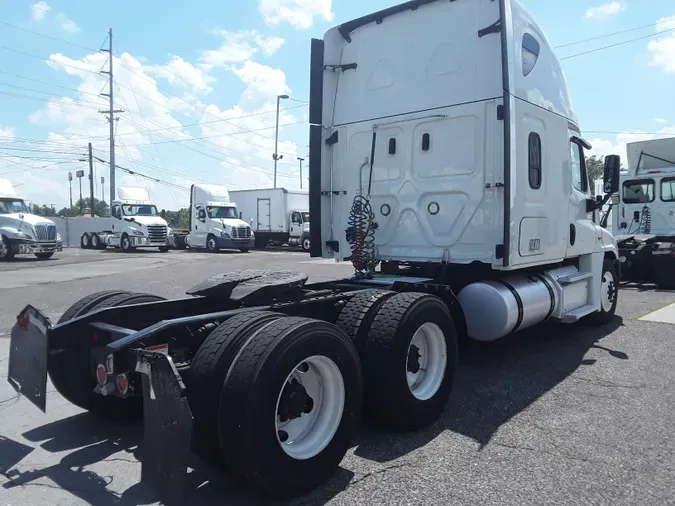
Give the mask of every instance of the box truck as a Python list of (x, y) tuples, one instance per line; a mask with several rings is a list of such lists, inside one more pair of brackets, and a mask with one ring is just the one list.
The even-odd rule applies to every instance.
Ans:
[(11, 260), (17, 254), (33, 254), (40, 260), (46, 260), (52, 257), (55, 251), (62, 251), (62, 240), (55, 223), (49, 219), (32, 214), (29, 206), (23, 198), (19, 196), (11, 182), (6, 179), (0, 179), (0, 261)]
[(108, 247), (116, 247), (125, 253), (133, 251), (137, 248), (156, 247), (162, 252), (168, 251), (169, 247), (168, 237), (173, 234), (166, 221), (162, 217), (156, 206), (150, 198), (148, 189), (140, 187), (117, 187), (118, 198), (112, 202), (110, 218), (98, 218), (95, 223), (103, 229), (84, 232), (81, 237), (81, 249), (104, 249)]
[[(187, 296), (169, 300), (149, 294), (101, 291), (76, 302), (54, 326), (45, 314), (30, 304), (18, 314), (10, 337), (9, 382), (43, 411), (48, 373), (56, 389), (73, 404), (112, 420), (122, 416), (143, 418), (142, 481), (157, 489), (163, 499), (190, 501), (189, 457), (192, 449), (255, 490), (280, 499), (300, 496), (328, 481), (353, 443), (361, 416), (385, 428), (408, 432), (429, 425), (441, 416), (451, 396), (460, 351), (458, 341), (468, 339), (491, 342), (549, 320), (567, 324), (605, 325), (616, 320), (619, 266), (615, 237), (589, 217), (606, 202), (592, 198), (584, 158), (590, 146), (582, 137), (556, 53), (535, 20), (516, 0), (415, 0), (341, 24), (311, 42), (310, 99), (310, 186), (311, 256), (352, 262), (354, 275), (310, 284), (302, 272), (251, 270), (223, 273), (187, 290)], [(613, 154), (605, 158), (604, 185), (609, 195), (618, 191), (620, 159)]]
[(309, 220), (309, 196), (308, 190), (277, 188), (275, 189), (254, 189), (230, 191), (230, 196), (236, 203), (242, 219), (250, 224), (256, 236), (255, 246), (262, 249), (271, 242), (278, 243), (286, 243), (292, 246), (301, 246), (303, 250), (309, 251), (310, 245), (309, 233), (310, 229)]
[(236, 203), (231, 200), (229, 191), (225, 186), (208, 184), (192, 184), (190, 192), (190, 229), (185, 241), (187, 246), (194, 249), (205, 249), (211, 252), (216, 252), (222, 249), (237, 249), (242, 252), (247, 252), (253, 247), (256, 237), (249, 224), (240, 219)]

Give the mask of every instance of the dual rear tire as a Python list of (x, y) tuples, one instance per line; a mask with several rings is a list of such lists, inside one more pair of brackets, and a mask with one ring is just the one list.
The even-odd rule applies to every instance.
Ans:
[(187, 381), (189, 401), (194, 419), (194, 448), (204, 459), (219, 465), (257, 490), (277, 498), (287, 498), (305, 494), (327, 481), (337, 468), (349, 448), (362, 413), (382, 427), (398, 430), (414, 430), (433, 422), (442, 412), (449, 397), (457, 361), (456, 335), (452, 318), (444, 302), (433, 295), (372, 290), (356, 296), (343, 307), (335, 324), (303, 317), (291, 317), (268, 311), (253, 311), (237, 315), (221, 324), (209, 334), (194, 357)]
[(333, 473), (347, 452), (359, 422), (362, 403), (362, 381), (360, 364), (355, 347), (347, 335), (333, 324), (309, 318), (286, 316), (266, 311), (254, 311), (235, 316), (220, 325), (205, 340), (193, 360), (188, 382), (188, 398), (194, 417), (195, 448), (202, 457), (220, 464), (231, 473), (265, 495), (288, 498), (304, 494), (325, 482)]

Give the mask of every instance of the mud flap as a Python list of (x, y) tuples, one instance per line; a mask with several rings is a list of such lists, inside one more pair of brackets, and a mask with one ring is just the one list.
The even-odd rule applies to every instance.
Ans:
[(46, 413), (47, 365), (48, 347), (47, 330), (51, 327), (51, 323), (47, 317), (34, 307), (29, 305), (17, 316), (17, 321), (11, 331), (8, 371), (8, 381), (17, 392), (25, 397), (42, 411)]
[(192, 414), (185, 395), (185, 386), (171, 358), (162, 352), (139, 351), (136, 370), (142, 374), (142, 382), (144, 411), (141, 482), (149, 486), (157, 493), (164, 504), (171, 505), (187, 504), (187, 465), (190, 457), (192, 434)]

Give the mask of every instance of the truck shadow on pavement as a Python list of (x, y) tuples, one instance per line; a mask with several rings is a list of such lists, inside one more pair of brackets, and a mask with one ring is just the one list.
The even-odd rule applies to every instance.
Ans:
[(568, 325), (553, 323), (544, 324), (492, 343), (464, 342), (460, 345), (460, 364), (456, 375), (452, 395), (444, 413), (435, 423), (425, 429), (407, 434), (390, 434), (366, 428), (355, 452), (357, 456), (378, 462), (387, 462), (400, 458), (425, 445), (444, 431), (450, 431), (470, 438), (479, 444), (480, 450), (487, 445), (500, 427), (569, 377), (582, 366), (593, 366), (597, 360), (585, 358), (588, 351), (594, 348), (604, 350), (611, 359), (628, 360), (626, 353), (598, 344), (602, 340), (623, 325), (623, 318), (616, 316), (611, 322), (603, 326)]
[[(390, 434), (364, 426), (354, 444), (356, 456), (385, 464), (400, 458), (427, 444), (446, 430), (471, 438), (482, 447), (488, 444), (499, 428), (571, 375), (581, 366), (592, 366), (596, 361), (585, 357), (592, 348), (603, 350), (611, 360), (628, 360), (626, 353), (598, 344), (601, 340), (623, 325), (623, 319), (616, 317), (612, 322), (602, 327), (569, 326), (552, 324), (540, 326), (491, 344), (468, 342), (462, 344), (460, 352), (461, 359), (451, 399), (446, 410), (439, 420), (426, 429), (406, 434)], [(140, 464), (138, 460), (142, 455), (142, 425), (111, 425), (84, 413), (33, 429), (23, 434), (25, 438), (51, 453), (71, 451), (55, 465), (27, 471), (12, 469), (32, 449), (10, 440), (16, 455), (0, 467), (0, 471), (10, 480), (3, 488), (31, 485), (65, 490), (89, 503), (104, 506), (133, 506), (157, 502), (157, 495), (147, 487), (138, 482), (121, 493), (110, 490), (116, 476), (128, 476), (129, 472), (120, 472), (119, 466), (126, 466), (140, 478)], [(187, 503), (204, 505), (230, 503), (242, 506), (260, 504), (260, 499), (193, 455), (189, 465), (192, 469), (188, 476)], [(264, 502), (272, 504), (323, 505), (353, 484), (355, 473), (341, 467), (327, 484), (305, 497), (289, 502)], [(89, 467), (95, 465), (112, 467), (114, 475), (101, 475)], [(51, 482), (34, 482), (45, 477)]]

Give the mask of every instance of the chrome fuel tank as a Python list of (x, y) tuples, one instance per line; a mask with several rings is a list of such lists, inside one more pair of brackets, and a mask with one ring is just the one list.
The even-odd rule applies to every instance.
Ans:
[(458, 296), (466, 320), (468, 334), (471, 338), (482, 341), (493, 341), (509, 334), (537, 324), (549, 318), (554, 310), (556, 302), (555, 292), (548, 281), (542, 275), (508, 277), (502, 280), (491, 280), (472, 283), (461, 290)]

